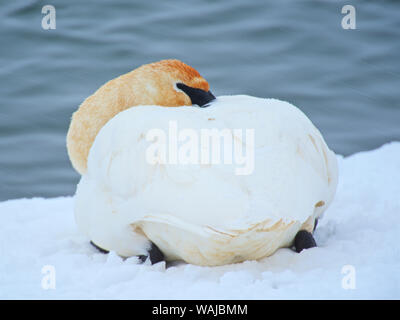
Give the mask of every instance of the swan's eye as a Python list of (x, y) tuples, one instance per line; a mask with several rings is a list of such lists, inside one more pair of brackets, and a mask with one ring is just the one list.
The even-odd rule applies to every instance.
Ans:
[(186, 85), (182, 83), (178, 83), (177, 82), (176, 87), (181, 90), (188, 95), (191, 100), (192, 104), (195, 104), (201, 107), (205, 107), (209, 106), (208, 104), (215, 99), (215, 97), (209, 90), (208, 92), (201, 89), (191, 87)]

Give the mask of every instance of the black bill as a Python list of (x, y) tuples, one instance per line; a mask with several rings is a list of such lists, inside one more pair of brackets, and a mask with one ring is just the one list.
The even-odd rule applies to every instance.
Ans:
[(182, 83), (177, 83), (177, 88), (178, 88), (184, 92), (190, 97), (192, 104), (195, 104), (201, 107), (208, 107), (210, 102), (214, 100), (215, 100), (215, 96), (209, 91), (207, 92), (203, 90), (196, 88), (191, 87), (186, 85)]

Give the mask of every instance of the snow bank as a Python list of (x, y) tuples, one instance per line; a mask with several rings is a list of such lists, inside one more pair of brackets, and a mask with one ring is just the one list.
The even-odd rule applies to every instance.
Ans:
[[(2, 219), (0, 237), (0, 299), (207, 299), (360, 299), (400, 299), (400, 251), (398, 243), (400, 232), (400, 142), (393, 142), (373, 151), (360, 153), (347, 158), (338, 157), (340, 176), (336, 198), (319, 223), (315, 236), (319, 247), (303, 251), (299, 254), (287, 249), (280, 249), (272, 256), (261, 261), (252, 261), (220, 267), (202, 267), (180, 263), (166, 267), (164, 263), (153, 265), (139, 265), (136, 258), (123, 260), (114, 253), (103, 255), (90, 246), (87, 239), (78, 233), (73, 216), (73, 198), (35, 199), (12, 200), (0, 203), (0, 214)], [(45, 290), (49, 273), (45, 267), (49, 265), (55, 272), (55, 288)]]

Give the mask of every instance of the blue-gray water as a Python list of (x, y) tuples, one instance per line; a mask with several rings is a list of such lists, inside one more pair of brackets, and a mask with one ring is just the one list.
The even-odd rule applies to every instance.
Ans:
[[(70, 165), (65, 148), (65, 139), (71, 114), (82, 101), (106, 81), (146, 63), (168, 58), (177, 58), (193, 66), (208, 80), (215, 95), (230, 94), (246, 94), (287, 100), (301, 108), (319, 128), (331, 148), (338, 153), (346, 155), (363, 150), (373, 149), (389, 141), (400, 139), (400, 1), (282, 1), (184, 1), (25, 1), (1, 1), (0, 6), (0, 200), (22, 197), (72, 195), (79, 178)], [(341, 7), (346, 4), (353, 4), (356, 9), (356, 30), (344, 30), (341, 26)], [(52, 4), (56, 9), (56, 30), (42, 30), (42, 6)]]

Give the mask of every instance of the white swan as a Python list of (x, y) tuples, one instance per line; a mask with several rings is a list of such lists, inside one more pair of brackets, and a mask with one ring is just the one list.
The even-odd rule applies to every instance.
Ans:
[[(326, 209), (334, 197), (338, 176), (336, 157), (329, 149), (320, 133), (306, 116), (297, 108), (289, 103), (273, 99), (264, 99), (247, 96), (222, 96), (213, 101), (208, 108), (187, 107), (179, 108), (161, 108), (157, 106), (138, 106), (118, 113), (102, 127), (90, 149), (86, 171), (82, 177), (76, 192), (75, 216), (79, 228), (99, 247), (117, 252), (120, 256), (147, 255), (152, 243), (156, 244), (167, 260), (183, 260), (189, 263), (212, 266), (262, 258), (270, 255), (281, 247), (291, 246), (299, 230), (313, 231), (315, 221)], [(200, 148), (197, 155), (192, 141), (200, 141), (205, 129), (217, 129), (225, 132), (226, 146), (233, 140), (233, 158), (231, 164), (224, 163), (225, 157), (215, 164), (201, 163), (201, 153), (208, 148), (199, 142)], [(248, 158), (235, 159), (235, 147), (243, 147), (242, 156), (247, 152)], [(178, 92), (182, 92), (175, 82), (170, 84)], [(171, 137), (176, 131), (178, 135), (178, 142)], [(168, 153), (163, 156), (162, 151), (172, 151), (172, 159)], [(158, 162), (148, 157), (158, 155)], [(221, 138), (221, 151), (225, 142)], [(162, 139), (162, 132), (167, 139)], [(183, 160), (190, 163), (182, 164)]]

